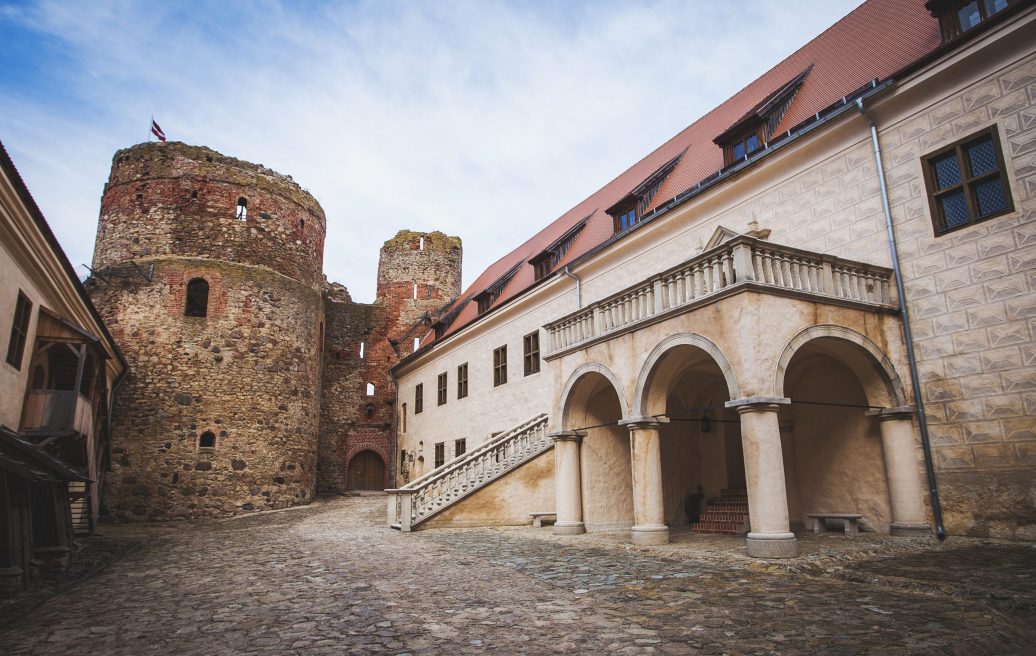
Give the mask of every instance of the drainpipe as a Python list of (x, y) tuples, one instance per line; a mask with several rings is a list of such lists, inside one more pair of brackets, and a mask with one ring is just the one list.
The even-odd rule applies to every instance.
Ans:
[(941, 542), (946, 538), (932, 457), (928, 428), (921, 390), (910, 322), (900, 264), (895, 238), (888, 193), (876, 125), (870, 115), (865, 111), (863, 99), (859, 98), (855, 102), (856, 107), (869, 124), (887, 232), (891, 260), (893, 266), (908, 360), (914, 399), (920, 431), (924, 458), (936, 535), (937, 539)]
[(569, 267), (566, 265), (562, 271), (563, 274), (575, 280), (576, 284), (577, 305), (577, 309), (582, 309), (581, 282), (579, 277), (575, 274), (570, 272)]

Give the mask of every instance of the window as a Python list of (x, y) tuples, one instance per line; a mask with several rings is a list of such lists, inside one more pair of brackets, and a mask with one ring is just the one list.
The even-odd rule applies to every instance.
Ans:
[(366, 386), (365, 390), (366, 396), (374, 396), (375, 392), (375, 387), (373, 383), (367, 383)]
[(458, 457), (462, 455), (466, 452), (466, 438), (456, 439), (455, 443), (454, 456)]
[(540, 361), (539, 338), (538, 331), (523, 337), (523, 347), (524, 373), (526, 376), (536, 373), (540, 371)]
[(613, 228), (616, 233), (622, 232), (639, 223), (648, 211), (652, 201), (662, 185), (678, 164), (683, 154), (683, 152), (662, 166), (645, 179), (642, 183), (606, 211), (613, 219)]
[(205, 431), (199, 436), (198, 445), (200, 449), (214, 449), (216, 440), (215, 434), (211, 431)]
[(239, 197), (237, 204), (236, 218), (244, 221), (247, 217), (247, 199), (243, 197)]
[(367, 420), (373, 419), (374, 415), (374, 404), (370, 403), (367, 403), (365, 409), (365, 415)]
[(6, 362), (16, 369), (20, 370), (27, 338), (29, 325), (31, 316), (32, 304), (24, 293), (19, 290), (16, 302), (6, 360)]
[(440, 406), (445, 405), (447, 401), (447, 373), (444, 372), (438, 375), (437, 386), (437, 404)]
[(772, 141), (785, 114), (812, 68), (812, 64), (765, 97), (755, 106), (712, 141), (723, 149), (725, 167), (741, 162), (766, 146), (768, 141)]
[(413, 299), (416, 300), (418, 299), (418, 285), (415, 281), (413, 284), (412, 291)]
[(419, 349), (420, 345), (420, 340), (418, 337), (414, 337), (413, 340), (412, 348), (412, 352), (416, 352)]
[(555, 269), (571, 247), (578, 235), (593, 215), (586, 217), (563, 234), (540, 253), (529, 260), (534, 268), (534, 276), (537, 281), (547, 276)]
[(415, 388), (415, 396), (414, 409), (415, 415), (420, 414), (423, 410), (423, 384), (417, 384)]
[(465, 398), (468, 394), (468, 363), (458, 366), (457, 377), (458, 380), (457, 385), (457, 399)]
[(524, 260), (515, 265), (485, 289), (474, 297), (477, 304), (478, 315), (482, 315), (489, 310), (499, 297), (506, 285), (525, 262)]
[(926, 4), (932, 15), (939, 17), (944, 41), (950, 40), (975, 28), (994, 15), (1003, 11), (1012, 5), (1020, 4), (1018, 0), (930, 0)]
[(424, 250), (425, 246), (425, 238), (420, 236), (419, 241), (419, 250)]
[(445, 443), (441, 442), (434, 445), (435, 452), (434, 461), (434, 467), (437, 468), (443, 466), (445, 462)]
[(403, 403), (401, 407), (401, 411), (400, 416), (401, 432), (406, 434), (407, 430), (407, 404)]
[(184, 315), (191, 317), (206, 317), (209, 290), (209, 286), (206, 280), (202, 278), (194, 278), (187, 283), (186, 296)]
[(498, 386), (507, 383), (507, 345), (494, 349), (493, 356), (494, 386)]
[(366, 342), (362, 340), (361, 339), (359, 346), (359, 358), (364, 360), (365, 356), (366, 346)]
[(757, 129), (741, 135), (737, 137), (725, 147), (725, 164), (728, 165), (742, 160), (761, 148), (763, 141), (761, 130)]
[(998, 131), (992, 126), (924, 157), (923, 164), (926, 186), (935, 233), (939, 235), (1013, 211), (1013, 204), (1004, 166)]

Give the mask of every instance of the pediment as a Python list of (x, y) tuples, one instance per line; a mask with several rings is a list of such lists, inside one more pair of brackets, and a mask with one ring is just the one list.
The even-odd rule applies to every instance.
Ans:
[(740, 235), (738, 233), (723, 226), (719, 226), (715, 231), (712, 236), (706, 244), (704, 248), (707, 251), (717, 247)]

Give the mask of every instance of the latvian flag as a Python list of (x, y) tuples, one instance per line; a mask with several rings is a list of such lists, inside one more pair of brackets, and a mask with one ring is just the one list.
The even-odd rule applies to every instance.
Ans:
[(165, 143), (166, 139), (166, 135), (161, 128), (153, 118), (151, 124), (151, 131), (157, 139)]

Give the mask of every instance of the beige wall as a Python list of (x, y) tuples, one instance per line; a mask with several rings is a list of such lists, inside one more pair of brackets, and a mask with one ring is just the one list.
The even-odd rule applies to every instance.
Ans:
[[(916, 344), (935, 457), (949, 532), (1036, 538), (1036, 491), (1031, 470), (1036, 462), (1036, 312), (1036, 123), (1031, 86), (1036, 74), (1032, 11), (903, 80), (871, 105), (878, 124)], [(783, 396), (776, 379), (782, 353), (800, 330), (817, 325), (845, 326), (868, 338), (898, 376), (901, 398), (874, 402), (873, 381), (859, 380), (871, 405), (913, 400), (899, 319), (893, 316), (753, 294), (726, 300), (543, 363), (541, 374), (521, 379), (521, 336), (576, 309), (572, 280), (558, 276), (401, 368), (400, 399), (412, 407), (413, 384), (425, 384), (425, 415), (410, 421), (402, 446), (467, 436), (476, 444), (490, 432), (504, 429), (541, 412), (550, 412), (552, 428), (561, 428), (559, 406), (562, 389), (579, 367), (601, 362), (613, 372), (624, 393), (623, 416), (637, 415), (635, 394), (647, 355), (673, 333), (697, 333), (713, 341), (729, 362), (740, 396)], [(701, 249), (719, 226), (743, 233), (754, 220), (772, 242), (890, 267), (877, 177), (866, 120), (852, 112), (715, 189), (649, 223), (574, 269), (583, 281), (583, 304), (591, 303), (687, 259)], [(920, 157), (990, 124), (1000, 132), (1015, 212), (941, 237), (934, 237)], [(880, 463), (874, 425), (856, 418), (846, 425), (857, 446), (834, 457), (843, 470), (854, 460)], [(887, 521), (887, 501), (880, 498), (881, 477), (868, 469), (867, 485), (875, 491), (867, 500), (836, 496), (829, 501), (866, 507), (879, 524)], [(492, 349), (507, 342), (510, 356), (509, 384), (492, 388)], [(456, 364), (470, 362), (470, 398), (454, 402)], [(435, 373), (450, 371), (451, 401), (446, 407), (435, 409)], [(794, 502), (802, 513), (812, 510), (811, 479)], [(1010, 498), (1009, 512), (998, 512)]]
[[(28, 378), (29, 366), (32, 355), (32, 346), (35, 340), (35, 336), (39, 305), (44, 296), (40, 289), (27, 274), (25, 265), (7, 249), (8, 240), (4, 239), (0, 247), (0, 423), (14, 430), (18, 431)], [(23, 356), (20, 370), (7, 363), (8, 346), (11, 333), (17, 299), (19, 290), (23, 292), (33, 303), (29, 332)]]

